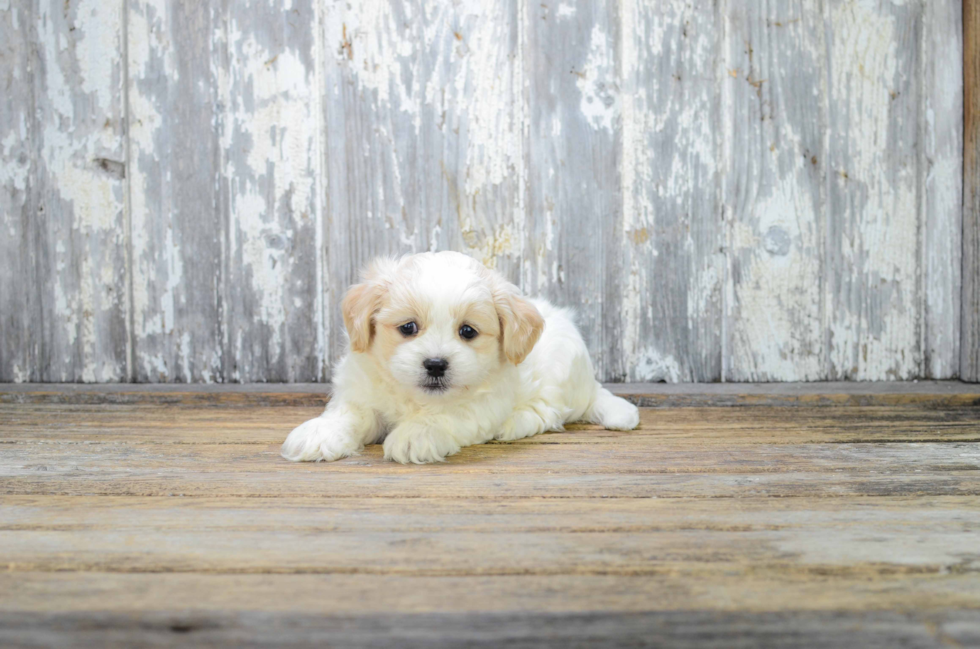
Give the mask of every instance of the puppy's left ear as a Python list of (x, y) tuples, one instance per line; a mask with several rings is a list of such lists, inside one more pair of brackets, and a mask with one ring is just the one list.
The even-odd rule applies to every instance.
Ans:
[(503, 351), (508, 360), (516, 365), (521, 363), (531, 351), (538, 340), (544, 328), (544, 319), (532, 303), (519, 295), (517, 287), (503, 281), (504, 286), (496, 291), (494, 302), (500, 320)]

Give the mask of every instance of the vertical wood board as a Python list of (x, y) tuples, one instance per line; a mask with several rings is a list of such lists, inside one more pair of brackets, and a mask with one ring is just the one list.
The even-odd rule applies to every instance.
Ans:
[(820, 3), (803, 0), (771, 6), (767, 3), (729, 3), (726, 29), (728, 49), (724, 73), (726, 132), (726, 214), (730, 265), (727, 340), (726, 381), (806, 381), (826, 378), (824, 279), (825, 189), (827, 161), (827, 82), (825, 29)]
[(215, 49), (223, 43), (221, 22), (212, 3), (174, 3), (163, 0), (127, 0), (130, 129), (129, 182), (132, 209), (134, 380), (142, 382), (212, 382), (225, 380), (222, 334), (223, 222), (218, 191), (219, 165), (218, 134), (220, 107), (216, 105), (215, 78), (218, 61)]
[(224, 307), (226, 352), (225, 381), (237, 382), (318, 380), (324, 361), (318, 331), (322, 326), (318, 278), (319, 248), (316, 224), (321, 187), (318, 176), (320, 150), (317, 132), (320, 117), (316, 70), (317, 15), (312, 2), (295, 4), (290, 0), (229, 2), (223, 6), (224, 52), (218, 72), (218, 100), (222, 110), (220, 134), (222, 164), (219, 172), (226, 197), (227, 240)]
[(964, 201), (962, 239), (962, 304), (960, 358), (960, 378), (975, 382), (980, 381), (980, 7), (970, 2), (963, 2), (964, 64), (964, 120), (965, 124), (964, 163)]
[(599, 376), (624, 377), (618, 334), (622, 292), (620, 288), (622, 259), (616, 248), (622, 227), (621, 140), (620, 35), (619, 7), (615, 2), (575, 2), (565, 4), (527, 3), (525, 18), (527, 37), (524, 62), (528, 87), (528, 212), (524, 286), (528, 293), (548, 298), (560, 306), (573, 307)]
[(921, 219), (918, 168), (919, 129), (922, 3), (869, 3), (834, 0), (824, 5), (828, 26), (829, 105), (828, 207), (825, 291), (829, 319), (827, 349), (829, 360), (828, 380), (907, 380), (921, 375), (922, 355)]
[(37, 344), (36, 329), (32, 324), (38, 316), (37, 285), (35, 277), (35, 231), (37, 222), (32, 217), (37, 205), (36, 186), (34, 116), (33, 12), (29, 2), (7, 3), (0, 15), (0, 83), (4, 96), (0, 103), (0, 381), (35, 381), (40, 379), (36, 356)]
[(623, 209), (622, 226), (607, 245), (608, 259), (623, 258), (620, 274), (622, 305), (611, 304), (608, 336), (622, 340), (616, 352), (619, 377), (631, 381), (718, 381), (722, 375), (722, 303), (725, 274), (720, 194), (723, 165), (719, 160), (722, 133), (715, 127), (721, 116), (718, 77), (722, 43), (718, 36), (722, 27), (718, 10), (679, 2), (660, 3), (628, 2), (622, 4), (622, 189)]
[(126, 380), (129, 364), (127, 230), (125, 191), (125, 120), (123, 3), (119, 0), (37, 1), (34, 18), (36, 68), (34, 84), (38, 205), (31, 217), (37, 219), (36, 251), (37, 261), (36, 289), (40, 296), (40, 321), (32, 323), (40, 340), (36, 375), (42, 381), (95, 382)]

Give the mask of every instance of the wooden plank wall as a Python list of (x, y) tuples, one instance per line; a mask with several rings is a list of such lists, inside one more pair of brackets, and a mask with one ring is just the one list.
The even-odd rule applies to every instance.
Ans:
[(560, 2), (399, 0), (335, 1), (0, 0), (0, 228), (0, 381), (326, 381), (345, 343), (338, 303), (362, 264), (376, 255), (456, 248), (495, 266), (526, 290), (575, 307), (602, 379), (638, 381), (894, 380), (959, 376), (962, 332), (964, 368), (978, 366), (968, 310), (974, 276), (962, 281), (963, 61), (961, 5), (955, 0), (871, 3), (854, 0), (728, 1), (564, 0)]
[(961, 349), (961, 375), (963, 379), (975, 382), (980, 381), (980, 8), (969, 2), (964, 2), (963, 28), (964, 36), (964, 98), (965, 106), (964, 187), (962, 288)]

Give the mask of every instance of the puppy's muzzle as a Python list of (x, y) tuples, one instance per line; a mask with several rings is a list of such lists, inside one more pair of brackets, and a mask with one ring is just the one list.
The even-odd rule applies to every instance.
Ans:
[(442, 378), (448, 369), (450, 363), (446, 360), (441, 358), (430, 358), (424, 360), (422, 364), (430, 377), (437, 378)]

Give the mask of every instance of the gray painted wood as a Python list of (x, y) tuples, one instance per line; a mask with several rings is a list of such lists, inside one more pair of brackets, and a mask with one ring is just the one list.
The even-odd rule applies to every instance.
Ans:
[(129, 351), (126, 298), (128, 285), (125, 162), (124, 22), (122, 0), (69, 2), (41, 0), (34, 5), (35, 61), (34, 94), (37, 206), (32, 217), (37, 219), (36, 241), (37, 269), (35, 290), (39, 292), (40, 321), (31, 323), (38, 339), (37, 374), (44, 381), (117, 381), (126, 379)]
[(495, 266), (527, 291), (575, 308), (601, 378), (609, 380), (730, 381), (944, 378), (979, 375), (975, 238), (960, 216), (962, 155), (961, 12), (958, 1), (869, 4), (845, 0), (700, 4), (645, 2), (364, 2), (170, 3), (163, 0), (7, 2), (0, 48), (7, 99), (0, 108), (0, 228), (0, 381), (324, 381), (346, 344), (338, 303), (360, 267), (376, 255), (456, 248)]
[[(959, 320), (956, 316), (961, 310), (962, 257), (963, 151), (963, 55), (962, 2), (927, 2), (923, 4), (922, 69), (922, 97), (919, 117), (922, 141), (919, 163), (920, 190), (923, 195), (919, 206), (922, 225), (922, 241), (920, 245), (923, 257), (922, 279), (924, 296), (923, 361), (922, 375), (930, 378), (958, 376), (960, 350)], [(980, 275), (980, 268), (974, 268), (974, 276)]]
[(526, 3), (525, 67), (528, 87), (528, 219), (524, 290), (576, 309), (578, 324), (591, 352), (599, 376), (625, 377), (619, 346), (620, 289), (622, 256), (618, 254), (622, 219), (622, 188), (619, 162), (622, 150), (619, 9), (616, 3), (579, 1), (566, 3)]
[(922, 4), (870, 4), (835, 0), (824, 5), (825, 18), (833, 27), (827, 45), (829, 73), (827, 99), (829, 110), (827, 265), (826, 273), (828, 379), (910, 379), (920, 375), (923, 355), (920, 337), (923, 308), (921, 277), (921, 231), (917, 161), (920, 72), (924, 53), (919, 51)]
[(0, 379), (22, 381), (39, 380), (33, 323), (39, 315), (37, 311), (34, 244), (36, 220), (32, 218), (37, 202), (36, 186), (33, 82), (34, 67), (32, 54), (33, 12), (28, 2), (20, 2), (12, 5), (8, 1), (0, 12), (0, 86), (5, 97), (0, 103), (0, 223), (0, 257), (3, 268), (0, 272)]
[(226, 355), (224, 379), (230, 381), (287, 381), (308, 380), (318, 377), (323, 363), (323, 349), (316, 334), (322, 327), (318, 280), (319, 245), (318, 206), (323, 191), (317, 173), (322, 152), (318, 139), (319, 101), (316, 79), (317, 15), (313, 4), (285, 1), (222, 2), (222, 17), (226, 51), (219, 66), (218, 102), (221, 107), (221, 182), (227, 202), (223, 216), (228, 228), (225, 254), (226, 274), (224, 301)]
[(418, 16), (415, 3), (401, 2), (342, 3), (332, 2), (324, 4), (324, 84), (322, 92), (326, 145), (325, 168), (327, 195), (324, 223), (326, 253), (325, 324), (330, 364), (338, 360), (346, 343), (339, 306), (347, 286), (356, 282), (360, 269), (374, 257), (427, 250), (419, 230), (418, 177), (418, 147), (413, 114), (418, 96)]
[(521, 114), (523, 91), (517, 3), (374, 2), (349, 4), (337, 2), (324, 7), (324, 105), (326, 140), (326, 282), (329, 359), (336, 361), (346, 343), (338, 306), (348, 286), (356, 281), (359, 270), (374, 257), (445, 249), (462, 250), (503, 271), (512, 281), (518, 281), (523, 242), (523, 185), (524, 145)]
[(980, 10), (975, 4), (964, 3), (963, 12), (964, 32), (964, 79), (965, 83), (964, 100), (965, 115), (963, 240), (962, 245), (962, 304), (961, 321), (960, 374), (965, 380), (980, 381)]
[(608, 246), (626, 259), (621, 269), (623, 302), (609, 330), (623, 340), (618, 356), (622, 374), (629, 380), (716, 381), (722, 377), (722, 316), (725, 264), (720, 189), (724, 166), (720, 160), (722, 132), (717, 128), (721, 115), (718, 68), (723, 46), (723, 22), (719, 10), (682, 3), (627, 2), (622, 4), (624, 85), (622, 91), (623, 125), (622, 179), (624, 208), (622, 227)]
[(213, 42), (221, 32), (221, 22), (210, 3), (173, 3), (162, 0), (128, 0), (129, 148), (129, 181), (132, 216), (132, 332), (134, 351), (132, 378), (137, 381), (221, 381), (224, 377), (222, 303), (223, 257), (225, 228), (219, 191), (220, 163), (217, 128), (221, 123), (214, 76), (218, 60)]
[(727, 7), (728, 50), (723, 81), (726, 136), (726, 167), (734, 171), (725, 178), (731, 302), (728, 306), (726, 379), (737, 381), (798, 381), (826, 379), (824, 238), (828, 216), (825, 205), (827, 111), (826, 106), (827, 79), (824, 19), (819, 2), (780, 3), (776, 12), (765, 2), (733, 3)]
[(502, 272), (510, 281), (520, 284), (525, 228), (524, 204), (526, 149), (524, 137), (524, 74), (522, 54), (520, 2), (509, 0), (491, 3), (447, 3), (438, 0), (421, 3), (420, 36), (426, 47), (418, 53), (419, 92), (418, 143), (419, 193), (421, 240), (431, 249), (460, 249)]

